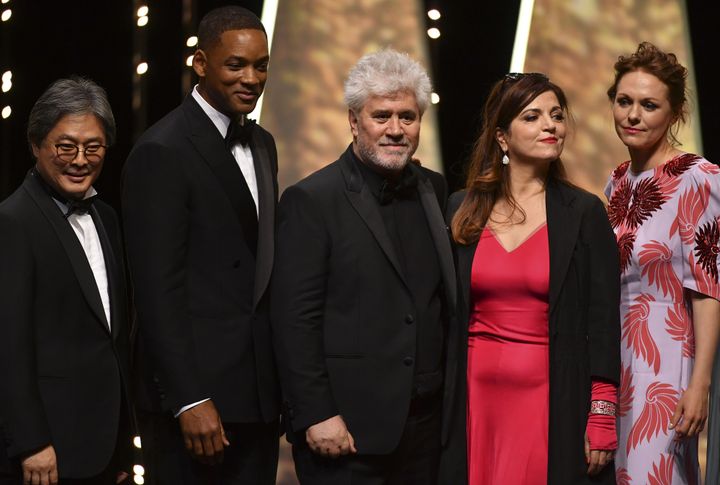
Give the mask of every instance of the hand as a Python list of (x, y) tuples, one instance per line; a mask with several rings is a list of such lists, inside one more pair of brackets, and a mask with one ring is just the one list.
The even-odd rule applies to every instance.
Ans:
[(211, 465), (222, 462), (224, 447), (230, 444), (225, 435), (221, 420), (212, 401), (208, 400), (193, 407), (180, 414), (178, 418), (186, 449), (190, 452), (193, 457), (202, 463)]
[(309, 427), (306, 432), (306, 440), (311, 450), (316, 453), (322, 456), (334, 458), (352, 453), (357, 453), (355, 446), (353, 437), (348, 430), (344, 421), (341, 416), (337, 415)]
[(584, 439), (584, 449), (586, 460), (588, 467), (587, 473), (592, 476), (598, 474), (608, 464), (613, 460), (614, 450), (591, 450), (589, 441), (586, 432)]
[(704, 429), (708, 414), (708, 389), (703, 389), (700, 387), (694, 387), (691, 385), (683, 394), (679, 400), (672, 418), (670, 422), (670, 429), (675, 429), (677, 439), (681, 439), (698, 435)]
[(54, 448), (50, 444), (37, 452), (28, 456), (22, 460), (21, 465), (23, 473), (23, 485), (57, 485), (58, 481), (57, 460)]

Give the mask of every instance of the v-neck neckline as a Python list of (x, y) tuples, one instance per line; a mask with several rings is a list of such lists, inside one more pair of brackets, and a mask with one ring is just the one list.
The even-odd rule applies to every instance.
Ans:
[(486, 226), (486, 230), (487, 228), (496, 242), (507, 254), (512, 254), (524, 245), (543, 228), (547, 226), (547, 221), (545, 221), (537, 227), (522, 241), (516, 246), (510, 250), (507, 249), (494, 230), (490, 226)]

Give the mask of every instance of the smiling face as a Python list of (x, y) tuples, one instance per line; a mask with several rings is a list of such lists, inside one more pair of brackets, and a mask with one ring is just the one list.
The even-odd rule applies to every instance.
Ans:
[[(98, 158), (91, 156), (91, 162), (86, 157), (84, 152), (89, 146), (106, 145), (106, 138), (101, 122), (93, 113), (66, 115), (58, 121), (39, 146), (32, 145), (32, 151), (36, 161), (36, 168), (45, 181), (61, 195), (69, 199), (82, 199), (100, 174), (104, 160), (102, 156)], [(61, 160), (58, 156), (57, 144), (70, 145), (77, 145), (80, 151), (72, 161), (68, 162)], [(104, 147), (98, 152), (104, 154)]]
[(381, 170), (395, 172), (402, 170), (411, 158), (418, 147), (421, 123), (421, 114), (414, 94), (409, 92), (400, 92), (385, 96), (370, 95), (359, 114), (349, 110), (349, 120), (353, 137), (353, 148), (356, 154), (364, 163), (375, 166)]
[(267, 77), (269, 58), (266, 34), (260, 30), (248, 29), (226, 31), (221, 34), (219, 41), (202, 50), (197, 51), (193, 59), (193, 67), (199, 78), (198, 91), (209, 104), (233, 120), (240, 115), (249, 113), (255, 108), (258, 98), (262, 94)]
[(653, 75), (643, 71), (633, 71), (624, 75), (620, 80), (617, 87), (617, 93), (613, 102), (613, 114), (616, 132), (623, 143), (631, 150), (653, 151), (667, 143), (668, 131), (676, 119), (676, 115), (673, 111), (669, 99), (669, 89), (660, 79)]
[(511, 163), (520, 162), (551, 162), (558, 159), (562, 153), (566, 132), (565, 114), (556, 95), (553, 91), (546, 91), (535, 98), (513, 119), (507, 132), (498, 129), (496, 133), (496, 138), (503, 151), (507, 153)]

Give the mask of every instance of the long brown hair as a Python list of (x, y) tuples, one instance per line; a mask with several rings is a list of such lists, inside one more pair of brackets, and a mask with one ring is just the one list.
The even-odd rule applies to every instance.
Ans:
[[(508, 74), (494, 85), (483, 109), (481, 131), (474, 145), (469, 164), (466, 182), (466, 196), (454, 216), (451, 225), (453, 237), (458, 243), (467, 244), (477, 241), (491, 213), (493, 207), (498, 200), (505, 199), (512, 209), (522, 211), (511, 194), (509, 171), (504, 168), (501, 161), (504, 154), (496, 139), (497, 129), (507, 132), (513, 119), (539, 95), (549, 91), (554, 92), (564, 112), (569, 115), (567, 99), (561, 88), (553, 83), (543, 74), (532, 73), (530, 74)], [(562, 180), (566, 179), (564, 168), (559, 159), (552, 162), (548, 174), (548, 178)]]

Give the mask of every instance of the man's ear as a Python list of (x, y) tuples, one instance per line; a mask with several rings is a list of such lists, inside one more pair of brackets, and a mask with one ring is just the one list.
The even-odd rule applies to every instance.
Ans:
[(197, 49), (193, 57), (192, 63), (193, 69), (199, 78), (204, 78), (205, 76), (207, 64), (207, 57), (205, 52), (201, 49)]
[(31, 145), (31, 150), (34, 158), (37, 160), (39, 155), (40, 148), (36, 145), (33, 142)]
[(495, 133), (495, 137), (501, 149), (504, 153), (507, 153), (508, 149), (507, 137), (506, 133), (502, 130), (498, 128)]
[(348, 109), (348, 119), (351, 129), (351, 133), (354, 139), (358, 136), (358, 126), (357, 128), (358, 121), (357, 116), (352, 109)]

